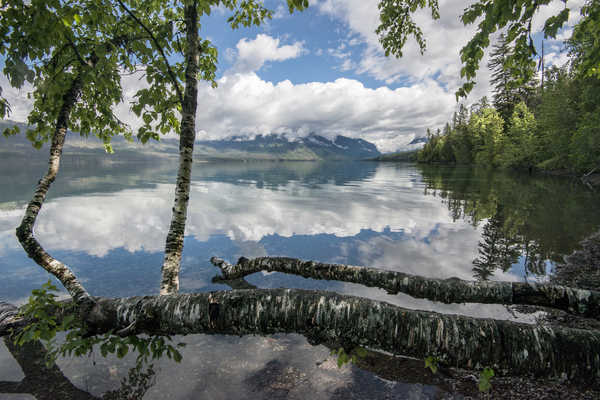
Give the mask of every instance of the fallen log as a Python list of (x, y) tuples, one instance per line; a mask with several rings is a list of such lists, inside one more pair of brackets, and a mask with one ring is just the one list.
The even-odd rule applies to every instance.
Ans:
[(600, 380), (600, 332), (565, 328), (555, 328), (510, 322), (410, 310), (377, 301), (321, 291), (282, 289), (240, 290), (205, 293), (113, 299), (96, 298), (98, 310), (89, 315), (87, 322), (95, 326), (117, 330), (129, 328), (131, 333), (164, 334), (172, 335), (197, 333), (239, 335), (251, 334), (298, 333), (304, 335), (312, 344), (337, 342), (349, 350), (358, 345), (399, 355), (421, 358), (436, 356), (446, 365), (467, 368), (491, 367), (498, 371), (549, 376), (566, 376), (573, 379)]
[[(550, 377), (563, 377), (600, 383), (600, 332), (566, 328), (536, 326), (511, 322), (410, 310), (370, 299), (347, 296), (329, 292), (288, 289), (252, 289), (190, 294), (119, 298), (95, 298), (95, 308), (85, 315), (85, 322), (94, 334), (123, 331), (129, 335), (142, 334), (156, 335), (219, 334), (232, 335), (290, 333), (302, 334), (313, 344), (336, 343), (348, 350), (360, 346), (389, 353), (423, 359), (434, 355), (446, 366), (474, 369), (491, 366), (497, 373), (528, 374)], [(10, 330), (10, 321), (5, 321), (0, 331)]]
[(307, 278), (350, 282), (383, 289), (391, 294), (404, 293), (416, 298), (422, 298), (445, 303), (519, 304), (554, 308), (578, 315), (595, 318), (600, 317), (600, 292), (573, 288), (563, 286), (522, 282), (468, 281), (455, 278), (445, 279), (428, 278), (399, 272), (367, 267), (323, 263), (284, 257), (263, 257), (252, 259), (240, 258), (236, 265), (232, 265), (219, 258), (212, 257), (211, 262), (222, 270), (223, 279), (230, 280), (238, 279), (260, 271), (289, 273)]

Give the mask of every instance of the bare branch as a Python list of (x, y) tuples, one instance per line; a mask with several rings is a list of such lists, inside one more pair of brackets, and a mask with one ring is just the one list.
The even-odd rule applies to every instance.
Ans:
[(424, 298), (445, 303), (461, 303), (465, 302), (495, 304), (522, 304), (556, 308), (572, 313), (599, 319), (600, 311), (600, 292), (553, 285), (516, 282), (466, 281), (455, 278), (443, 280), (412, 275), (394, 271), (358, 266), (322, 263), (282, 257), (263, 257), (250, 260), (242, 257), (235, 266), (213, 256), (210, 261), (221, 269), (224, 279), (229, 280), (238, 279), (259, 271), (278, 272), (287, 273), (315, 279), (335, 280), (356, 283), (371, 287), (377, 287), (385, 290), (391, 294), (404, 293), (417, 298)]

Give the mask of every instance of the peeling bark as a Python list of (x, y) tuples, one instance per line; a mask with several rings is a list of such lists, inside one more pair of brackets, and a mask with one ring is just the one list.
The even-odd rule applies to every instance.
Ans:
[(404, 293), (416, 298), (424, 298), (445, 303), (459, 303), (518, 304), (549, 307), (588, 317), (600, 318), (600, 292), (553, 285), (517, 282), (467, 281), (454, 278), (444, 280), (425, 277), (367, 267), (314, 262), (282, 257), (263, 257), (250, 260), (242, 257), (235, 266), (213, 256), (210, 261), (220, 268), (224, 279), (230, 280), (238, 279), (259, 271), (280, 272), (302, 276), (306, 278), (332, 280), (356, 283), (371, 287), (377, 287), (385, 290), (391, 294)]
[(70, 113), (80, 94), (82, 87), (82, 77), (78, 75), (72, 82), (70, 87), (63, 95), (61, 108), (58, 115), (50, 150), (48, 171), (39, 182), (33, 197), (29, 203), (20, 225), (16, 230), (16, 235), (21, 245), (29, 257), (60, 281), (76, 302), (82, 303), (88, 301), (90, 297), (86, 290), (77, 279), (68, 266), (57, 260), (44, 250), (33, 234), (33, 228), (50, 186), (54, 181), (60, 168), (60, 160), (67, 131)]
[(186, 5), (184, 10), (187, 45), (185, 59), (186, 66), (185, 77), (186, 81), (183, 101), (179, 150), (179, 166), (175, 191), (175, 197), (170, 227), (166, 238), (165, 255), (162, 270), (162, 277), (160, 291), (161, 295), (177, 293), (179, 289), (179, 275), (182, 253), (190, 190), (191, 174), (193, 158), (193, 148), (195, 140), (195, 118), (197, 107), (198, 84), (197, 80), (199, 49), (199, 40), (197, 27), (198, 21), (198, 14), (195, 1), (192, 5)]
[(17, 329), (25, 325), (27, 323), (19, 315), (18, 308), (11, 304), (4, 302), (0, 301), (0, 336), (6, 335), (10, 333), (10, 329)]
[(282, 289), (244, 290), (178, 295), (113, 299), (97, 299), (104, 320), (87, 321), (97, 326), (109, 326), (116, 330), (135, 325), (134, 333), (163, 334), (190, 334), (195, 333), (240, 335), (251, 334), (298, 333), (303, 335), (312, 343), (339, 343), (347, 349), (360, 345), (394, 354), (420, 358), (437, 355), (445, 365), (466, 368), (492, 367), (498, 372), (509, 371), (513, 374), (533, 373), (537, 375), (558, 376), (565, 374), (571, 378), (600, 381), (600, 332), (574, 329), (542, 327), (510, 322), (410, 310), (382, 302), (321, 291)]
[(445, 366), (475, 369), (490, 366), (498, 373), (531, 374), (555, 377), (567, 376), (571, 379), (600, 383), (600, 332), (567, 328), (536, 326), (510, 322), (404, 309), (384, 302), (327, 292), (290, 289), (253, 289), (191, 294), (167, 295), (111, 299), (97, 297), (93, 312), (84, 314), (92, 335), (126, 330), (128, 334), (170, 335), (187, 334), (265, 335), (279, 333), (298, 333), (303, 335), (313, 344), (338, 344), (348, 350), (361, 346), (398, 355), (422, 359), (436, 355)]

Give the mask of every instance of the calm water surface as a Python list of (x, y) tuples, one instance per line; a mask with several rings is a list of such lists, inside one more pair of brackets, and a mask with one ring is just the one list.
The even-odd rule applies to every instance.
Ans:
[[(234, 262), (240, 256), (282, 255), (328, 262), (372, 266), (438, 278), (485, 279), (515, 281), (548, 279), (557, 261), (577, 248), (579, 242), (600, 228), (600, 196), (569, 179), (525, 176), (464, 168), (420, 166), (405, 164), (293, 162), (289, 163), (199, 163), (195, 165), (181, 275), (181, 292), (228, 290), (227, 286), (211, 283), (218, 270), (208, 262), (212, 255)], [(70, 266), (93, 296), (124, 296), (158, 294), (163, 243), (170, 220), (176, 163), (170, 162), (120, 164), (68, 157), (37, 222), (36, 235), (49, 252)], [(193, 335), (180, 339), (186, 342), (181, 365), (167, 359), (156, 361), (144, 398), (206, 399), (251, 398), (433, 398), (440, 389), (427, 385), (387, 381), (351, 365), (338, 369), (325, 346), (310, 346), (302, 336), (236, 337)], [(49, 275), (25, 256), (13, 234), (44, 166), (0, 160), (0, 275), (0, 298), (21, 305), (31, 292), (49, 279)], [(247, 281), (261, 288), (278, 287), (324, 289), (387, 301), (404, 307), (475, 316), (530, 321), (532, 316), (516, 315), (500, 305), (443, 305), (347, 283), (310, 280), (278, 273), (249, 275)], [(132, 355), (120, 360), (95, 354), (89, 358), (60, 359), (57, 364), (69, 383), (96, 397), (119, 388), (136, 360)], [(28, 372), (4, 344), (0, 344), (0, 381), (22, 381)], [(0, 394), (0, 398), (18, 399), (32, 396)], [(57, 389), (46, 382), (49, 393)]]

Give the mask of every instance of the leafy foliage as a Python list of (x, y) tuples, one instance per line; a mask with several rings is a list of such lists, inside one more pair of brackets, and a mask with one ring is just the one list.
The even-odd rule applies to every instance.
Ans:
[(337, 356), (337, 361), (338, 369), (349, 362), (356, 364), (360, 358), (364, 358), (367, 354), (367, 350), (361, 347), (357, 346), (350, 353), (346, 353), (345, 349), (342, 347), (336, 350), (335, 349), (331, 351), (331, 355)]
[(92, 134), (97, 136), (110, 148), (110, 138), (116, 134), (129, 134), (129, 128), (114, 115), (111, 107), (122, 100), (122, 90), (120, 84), (120, 74), (132, 67), (131, 44), (140, 39), (126, 19), (116, 11), (110, 1), (97, 2), (84, 0), (76, 2), (30, 0), (10, 0), (3, 3), (3, 13), (0, 22), (0, 32), (5, 33), (0, 40), (0, 52), (5, 58), (4, 71), (13, 87), (22, 87), (27, 81), (33, 85), (33, 109), (28, 118), (28, 124), (35, 127), (26, 133), (35, 148), (50, 139), (66, 95), (76, 81), (80, 89), (75, 93), (76, 101), (68, 122), (68, 128), (85, 136)]
[[(62, 306), (56, 299), (57, 288), (49, 281), (39, 289), (33, 290), (28, 302), (21, 308), (21, 315), (32, 322), (15, 335), (14, 340), (16, 344), (21, 345), (33, 341), (41, 340), (48, 350), (47, 357), (47, 365), (53, 364), (59, 356), (82, 356), (91, 353), (96, 345), (104, 358), (109, 354), (114, 354), (119, 358), (123, 358), (130, 352), (137, 351), (137, 363), (143, 363), (160, 358), (165, 355), (177, 362), (181, 362), (182, 356), (176, 347), (183, 347), (185, 343), (179, 343), (175, 346), (169, 343), (173, 340), (168, 336), (156, 336), (148, 337), (130, 336), (122, 337), (109, 333), (99, 336), (90, 336), (77, 315), (67, 312), (59, 323), (56, 316)], [(60, 343), (55, 339), (58, 332), (66, 332), (65, 341)]]
[(482, 370), (482, 371), (479, 378), (478, 387), (480, 392), (487, 392), (491, 389), (492, 385), (491, 384), (491, 380), (494, 376), (495, 374), (493, 369), (488, 367), (487, 367)]
[(429, 368), (430, 370), (433, 374), (437, 373), (439, 365), (439, 358), (435, 356), (428, 356), (425, 360), (425, 368)]
[[(534, 74), (532, 57), (538, 55), (531, 37), (532, 20), (542, 6), (549, 4), (552, 0), (523, 0), (519, 1), (507, 0), (492, 1), (488, 0), (476, 0), (469, 5), (460, 17), (464, 25), (477, 24), (477, 31), (467, 44), (461, 49), (461, 60), (463, 64), (461, 75), (466, 81), (456, 93), (457, 98), (466, 97), (475, 85), (475, 78), (485, 50), (490, 44), (490, 36), (501, 29), (506, 32), (506, 43), (513, 45), (513, 51), (507, 55), (507, 61), (515, 75), (524, 82), (530, 81)], [(433, 19), (439, 19), (439, 0), (379, 0), (380, 24), (376, 31), (386, 54), (401, 57), (403, 48), (410, 37), (414, 37), (422, 54), (427, 46), (421, 29), (414, 20), (413, 15), (417, 10), (429, 8)], [(600, 31), (598, 20), (599, 7), (596, 1), (588, 0), (582, 11), (584, 17), (576, 28), (578, 36), (596, 38), (586, 42), (589, 50), (580, 67), (586, 74), (600, 74), (598, 55), (600, 43), (597, 39)], [(543, 29), (545, 37), (555, 38), (570, 16), (570, 9), (566, 7), (546, 20)]]

